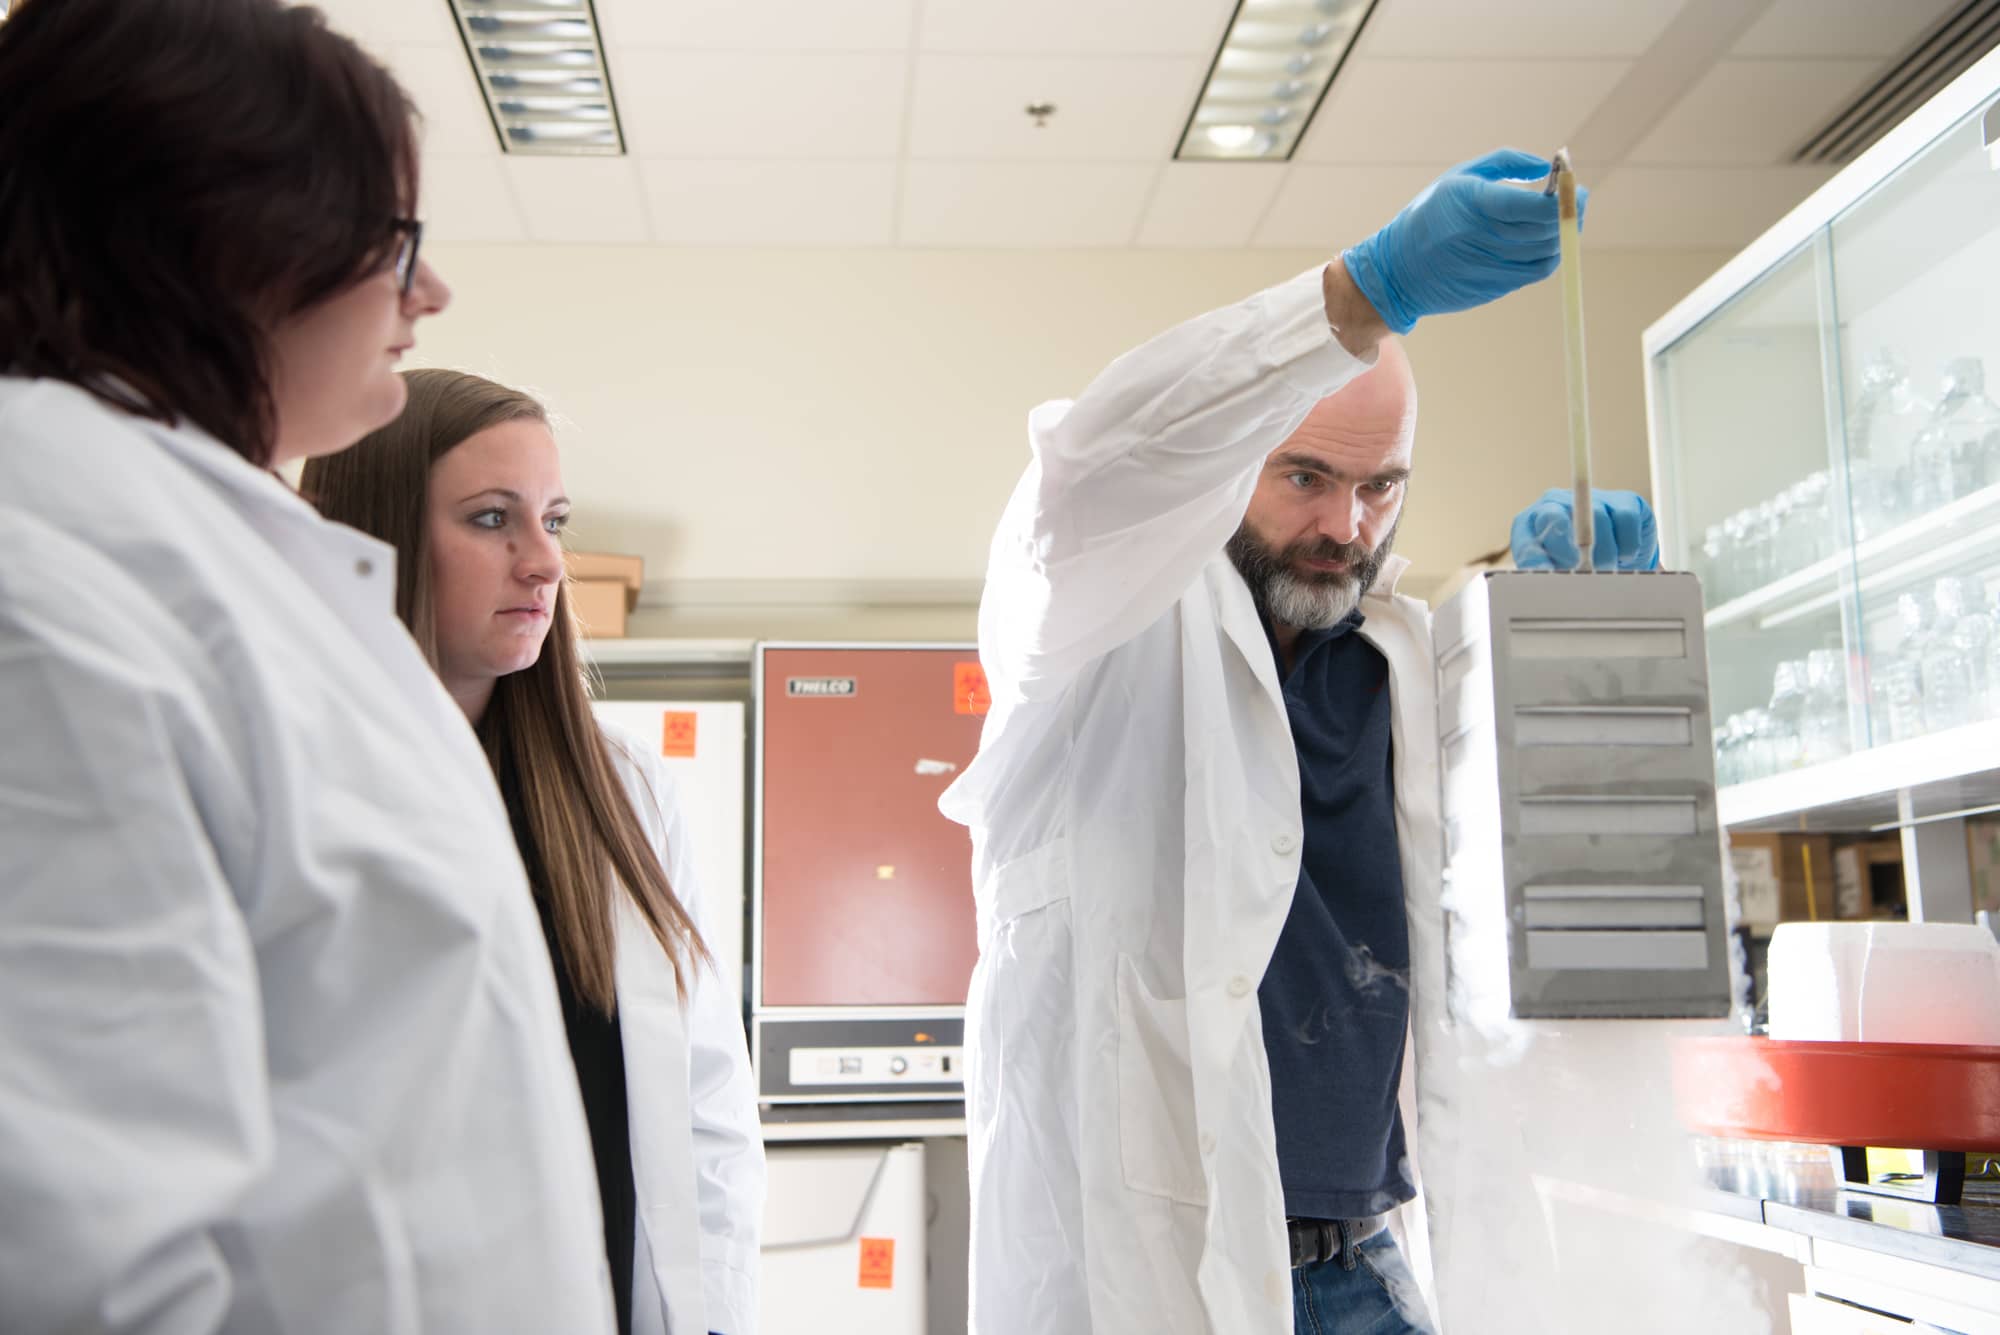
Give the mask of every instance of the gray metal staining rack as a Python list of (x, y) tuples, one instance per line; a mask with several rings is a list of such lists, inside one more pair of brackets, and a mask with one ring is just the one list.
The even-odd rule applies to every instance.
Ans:
[(1693, 575), (1492, 572), (1471, 584), (1436, 614), (1446, 848), (1446, 948), (1455, 1011), (1475, 1008), (1520, 1019), (1568, 1017), (1715, 1017), (1730, 1012), (1731, 974), (1716, 809), (1702, 599)]

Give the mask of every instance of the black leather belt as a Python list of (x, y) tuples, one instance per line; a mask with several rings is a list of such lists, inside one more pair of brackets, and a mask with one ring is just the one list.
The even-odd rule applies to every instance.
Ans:
[(1292, 1268), (1338, 1260), (1344, 1269), (1353, 1270), (1358, 1263), (1358, 1251), (1360, 1243), (1386, 1229), (1386, 1216), (1376, 1216), (1368, 1219), (1354, 1220), (1303, 1219), (1291, 1218), (1287, 1220)]

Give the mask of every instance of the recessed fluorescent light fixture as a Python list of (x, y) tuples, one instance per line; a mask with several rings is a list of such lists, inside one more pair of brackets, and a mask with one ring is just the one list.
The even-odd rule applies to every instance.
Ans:
[(1288, 161), (1374, 8), (1376, 0), (1240, 0), (1174, 155), (1177, 160)]
[(625, 151), (592, 0), (448, 0), (503, 148), (511, 154), (618, 156)]

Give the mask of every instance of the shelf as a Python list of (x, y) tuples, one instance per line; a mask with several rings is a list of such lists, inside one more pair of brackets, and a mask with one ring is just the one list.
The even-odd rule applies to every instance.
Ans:
[(1878, 746), (1826, 763), (1719, 789), (1718, 820), (1725, 828), (1824, 832), (1873, 830), (2000, 804), (2000, 721), (1989, 720), (1902, 742)]
[(1929, 573), (1941, 573), (1967, 557), (1986, 551), (2000, 555), (2000, 525), (1983, 525), (1940, 545), (1936, 537), (1958, 525), (2000, 512), (2000, 483), (1944, 505), (1922, 517), (1858, 544), (1852, 551), (1825, 558), (1780, 579), (1713, 608), (1703, 620), (1710, 631), (1755, 618), (1758, 629), (1769, 629), (1831, 607), (1848, 594), (1841, 582), (1850, 571), (1858, 572), (1859, 587), (1864, 593)]
[(585, 637), (579, 643), (586, 662), (601, 665), (649, 665), (746, 667), (752, 657), (754, 642), (747, 639), (593, 639)]
[(867, 1121), (827, 1122), (765, 1122), (762, 1126), (762, 1137), (766, 1144), (825, 1141), (906, 1141), (928, 1139), (958, 1138), (966, 1136), (966, 1122), (961, 1118), (909, 1119), (882, 1118)]

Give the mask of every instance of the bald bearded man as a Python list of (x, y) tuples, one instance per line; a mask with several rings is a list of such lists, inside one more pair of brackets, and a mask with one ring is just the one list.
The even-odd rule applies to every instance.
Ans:
[(1417, 391), (1397, 333), (1421, 316), (1474, 306), (1552, 272), (1556, 253), (1554, 201), (1501, 183), (1547, 173), (1543, 160), (1503, 150), (1446, 175), (1377, 236), (1321, 268), (1171, 330), (1111, 364), (1076, 401), (1045, 404), (1030, 416), (1031, 460), (994, 537), (979, 642), (994, 699), (978, 756), (941, 804), (972, 831), (981, 954), (968, 1005), (968, 1130), (973, 1174), (972, 1327), (983, 1335), (1273, 1335), (1426, 1332), (1426, 1305), (1390, 1229), (1417, 1192), (1405, 1086), (1412, 922), (1436, 920), (1441, 856), (1437, 723), (1428, 609), (1395, 590), (1406, 563), (1391, 551), (1414, 466)]

